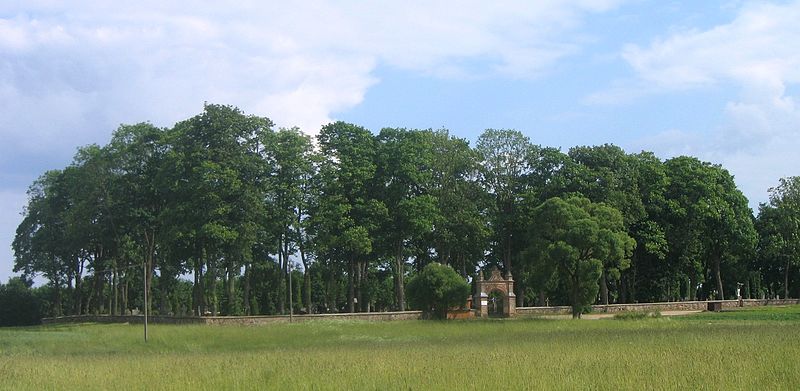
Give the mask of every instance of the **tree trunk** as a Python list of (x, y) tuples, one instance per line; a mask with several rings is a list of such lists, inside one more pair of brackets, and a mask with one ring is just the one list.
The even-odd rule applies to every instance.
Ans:
[(120, 315), (119, 300), (119, 277), (116, 265), (116, 262), (112, 274), (113, 296), (113, 302), (111, 307), (112, 309), (112, 315)]
[(290, 227), (287, 226), (285, 229), (286, 234), (284, 235), (283, 246), (283, 263), (284, 293), (283, 298), (288, 306), (288, 311), (293, 311), (294, 304), (291, 299), (293, 292), (290, 292), (291, 284), (290, 280), (291, 278), (291, 271), (289, 255), (289, 239), (288, 241)]
[(750, 282), (751, 278), (748, 276), (747, 280), (746, 278), (745, 289), (747, 299), (752, 299), (752, 294)]
[(570, 276), (572, 280), (571, 294), (572, 308), (572, 319), (581, 319), (581, 306), (578, 302), (579, 293), (580, 289), (579, 284), (579, 280), (577, 275)]
[(152, 307), (152, 296), (151, 292), (152, 284), (152, 280), (154, 269), (155, 243), (155, 232), (151, 232), (145, 231), (144, 235), (146, 247), (146, 254), (145, 265), (146, 269), (145, 282), (145, 288), (147, 291), (147, 299), (145, 304), (147, 312), (149, 314)]
[(355, 312), (355, 307), (354, 303), (355, 295), (355, 269), (354, 262), (351, 258), (348, 262), (348, 312), (352, 313)]
[(194, 278), (193, 297), (193, 305), (192, 312), (197, 311), (197, 316), (201, 316), (206, 312), (205, 289), (205, 282), (203, 268), (203, 263), (199, 257), (195, 262)]
[(784, 298), (787, 299), (789, 298), (789, 272), (790, 264), (789, 259), (787, 259), (785, 267), (784, 278)]
[(327, 274), (326, 289), (325, 295), (326, 299), (327, 311), (329, 312), (338, 311), (335, 301), (337, 301), (333, 291), (334, 283), (334, 271), (330, 267)]
[(229, 262), (227, 269), (227, 283), (226, 287), (227, 299), (227, 310), (226, 308), (227, 315), (236, 315), (235, 278), (238, 273), (235, 269), (237, 268), (233, 264), (233, 262)]
[(243, 301), (244, 311), (245, 315), (249, 316), (254, 314), (251, 307), (250, 302), (250, 262), (246, 262), (245, 265), (243, 288)]
[(81, 315), (83, 310), (82, 303), (83, 299), (82, 294), (82, 279), (83, 265), (83, 261), (79, 259), (76, 259), (77, 263), (74, 278), (75, 282), (74, 301), (74, 315)]
[(724, 299), (723, 287), (722, 283), (720, 267), (721, 262), (721, 258), (719, 254), (715, 254), (713, 258), (714, 268), (714, 273), (716, 281), (717, 287), (717, 299), (722, 300)]
[(301, 228), (301, 212), (298, 210), (296, 230), (298, 241), (298, 247), (302, 264), (304, 269), (303, 278), (304, 282), (303, 287), (303, 292), (304, 304), (308, 314), (314, 313), (311, 298), (311, 277), (309, 271), (309, 264), (307, 258), (306, 258), (304, 242)]
[(359, 305), (359, 312), (369, 312), (369, 300), (367, 300), (367, 296), (366, 287), (368, 278), (367, 261), (362, 261), (358, 263), (358, 290), (357, 297)]
[(607, 306), (609, 304), (609, 300), (608, 299), (609, 295), (607, 281), (607, 275), (605, 267), (604, 269), (603, 267), (600, 279), (600, 281), (601, 299), (603, 304)]
[(396, 246), (395, 267), (395, 279), (394, 283), (397, 308), (400, 311), (405, 311), (404, 275), (404, 266), (402, 241), (398, 241)]
[[(96, 288), (98, 277), (97, 275), (93, 275), (91, 279), (88, 296), (87, 295), (85, 309), (87, 314), (92, 312), (93, 300), (97, 289)], [(97, 314), (96, 309), (94, 312), (95, 316)]]
[(285, 275), (286, 262), (284, 258), (282, 240), (279, 240), (278, 245), (278, 262), (280, 278), (279, 277), (278, 292), (278, 312), (283, 315), (286, 311), (286, 297), (288, 293), (285, 286), (286, 282)]
[(129, 290), (129, 283), (128, 278), (125, 278), (125, 280), (122, 287), (122, 308), (123, 314), (127, 315), (128, 314), (129, 306), (129, 294), (128, 296)]
[(114, 297), (113, 298), (114, 290), (114, 283), (113, 278), (114, 280), (113, 274), (109, 274), (108, 281), (108, 286), (109, 288), (107, 302), (107, 314), (112, 315), (113, 315), (113, 311)]
[(213, 316), (219, 316), (219, 305), (217, 291), (217, 286), (218, 282), (217, 273), (216, 267), (209, 262), (207, 271), (206, 275), (209, 280), (209, 284), (211, 307), (211, 311)]
[(619, 289), (619, 298), (618, 303), (628, 303), (628, 290), (630, 282), (630, 275), (632, 272), (633, 267), (631, 267), (627, 273), (623, 273), (620, 280)]
[(63, 312), (62, 303), (62, 293), (60, 283), (60, 279), (56, 278), (53, 280), (54, 290), (54, 301), (53, 316), (62, 316)]
[(307, 267), (305, 267), (303, 276), (304, 280), (304, 303), (306, 307), (307, 313), (311, 314), (315, 313), (314, 308), (312, 301), (311, 289), (311, 276), (309, 271)]

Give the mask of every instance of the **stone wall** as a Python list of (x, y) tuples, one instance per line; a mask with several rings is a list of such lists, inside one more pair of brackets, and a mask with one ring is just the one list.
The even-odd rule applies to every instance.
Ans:
[[(707, 310), (708, 301), (689, 301), (687, 302), (634, 303), (628, 304), (592, 305), (592, 313), (633, 311), (634, 312), (657, 311), (674, 311)], [(550, 307), (517, 307), (517, 316), (555, 315), (558, 314), (571, 314), (571, 307), (567, 306), (554, 306)], [(800, 299), (746, 299), (742, 301), (742, 306), (747, 307), (771, 305), (779, 305), (800, 304)], [(735, 300), (722, 300), (722, 309), (739, 307), (739, 301)]]
[[(230, 316), (182, 317), (152, 316), (148, 317), (148, 322), (155, 324), (194, 324), (217, 325), (258, 325), (290, 322), (290, 317), (285, 314), (275, 316)], [(302, 322), (313, 320), (348, 320), (371, 321), (410, 320), (420, 319), (422, 315), (421, 311), (354, 313), (330, 314), (296, 315), (292, 317), (291, 321)], [(633, 311), (634, 312), (658, 311), (695, 310), (706, 310), (708, 301), (690, 301), (682, 302), (641, 303), (628, 304), (592, 305), (592, 313)], [(79, 315), (43, 319), (43, 324), (78, 323), (132, 323), (139, 324), (143, 323), (143, 315)], [(530, 316), (571, 314), (571, 306), (552, 306), (550, 307), (516, 307), (516, 314), (521, 317)], [(749, 307), (771, 305), (781, 305), (800, 304), (800, 299), (747, 299), (742, 301), (743, 307)], [(739, 308), (739, 301), (733, 300), (723, 300), (722, 305), (723, 309)], [(463, 314), (453, 315), (454, 318), (467, 318), (472, 317), (470, 311), (463, 311)]]
[[(257, 325), (277, 323), (300, 322), (312, 320), (350, 320), (373, 321), (408, 320), (421, 319), (421, 311), (404, 311), (399, 312), (352, 313), (334, 314), (295, 315), (291, 317), (287, 315), (267, 316), (224, 316), (184, 317), (148, 316), (148, 323), (159, 324), (194, 324), (217, 325)], [(80, 323), (128, 323), (141, 324), (144, 320), (143, 315), (80, 315), (78, 316), (67, 316), (43, 319), (43, 324)]]

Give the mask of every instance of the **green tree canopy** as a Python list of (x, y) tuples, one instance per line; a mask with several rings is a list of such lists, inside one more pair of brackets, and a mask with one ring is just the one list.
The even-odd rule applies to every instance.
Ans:
[(780, 269), (783, 279), (783, 296), (789, 298), (790, 267), (800, 265), (800, 177), (790, 177), (788, 178), (781, 178), (778, 186), (770, 189), (770, 200), (768, 204), (760, 204), (757, 226), (759, 233), (759, 254), (766, 267), (773, 265)]
[(469, 296), (471, 287), (452, 267), (433, 262), (425, 266), (420, 273), (415, 276), (408, 282), (407, 289), (409, 302), (412, 308), (420, 309), (437, 319), (446, 319), (448, 309), (463, 305)]
[(635, 242), (625, 231), (622, 214), (614, 208), (602, 203), (593, 203), (584, 197), (574, 196), (565, 199), (554, 197), (546, 201), (534, 210), (530, 216), (528, 258), (542, 265), (536, 265), (535, 269), (540, 272), (555, 272), (568, 289), (568, 294), (574, 317), (580, 317), (583, 307), (595, 301), (599, 287), (598, 282), (605, 264), (617, 271), (627, 267)]

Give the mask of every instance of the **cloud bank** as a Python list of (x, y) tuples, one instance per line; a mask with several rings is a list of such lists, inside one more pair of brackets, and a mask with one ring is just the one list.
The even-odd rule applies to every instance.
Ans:
[(33, 151), (52, 149), (51, 139), (69, 136), (80, 142), (97, 140), (97, 132), (109, 133), (118, 123), (148, 120), (165, 126), (199, 111), (203, 101), (235, 104), (248, 112), (269, 116), (282, 126), (296, 126), (313, 133), (336, 113), (360, 104), (368, 87), (379, 81), (371, 74), (379, 64), (441, 77), (479, 77), (490, 73), (522, 78), (536, 77), (549, 69), (555, 61), (578, 50), (579, 40), (563, 34), (575, 28), (587, 14), (607, 10), (615, 5), (615, 1), (585, 1), (568, 4), (559, 1), (513, 2), (507, 8), (476, 1), (461, 2), (341, 3), (314, 1), (300, 5), (271, 2), (241, 2), (237, 5), (147, 1), (134, 3), (100, 2), (65, 3), (47, 2), (0, 6), (0, 39), (0, 132), (9, 145)]
[(598, 100), (639, 96), (643, 94), (717, 88), (723, 85), (734, 85), (738, 90), (738, 96), (725, 104), (723, 123), (707, 136), (701, 136), (682, 130), (672, 129), (642, 142), (670, 155), (689, 150), (705, 159), (720, 163), (736, 175), (738, 183), (750, 200), (766, 200), (766, 189), (777, 184), (778, 178), (798, 174), (796, 169), (800, 164), (800, 108), (790, 90), (800, 82), (800, 5), (800, 1), (777, 5), (757, 2), (743, 6), (734, 21), (701, 31), (695, 30), (680, 32), (652, 42), (646, 47), (626, 46), (621, 55), (633, 69), (638, 80), (629, 84), (647, 86), (628, 90), (627, 94), (620, 90), (593, 96)]

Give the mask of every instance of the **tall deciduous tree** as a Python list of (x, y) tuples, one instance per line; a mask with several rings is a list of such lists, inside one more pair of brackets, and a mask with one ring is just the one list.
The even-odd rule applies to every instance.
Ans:
[(54, 316), (62, 315), (62, 286), (66, 284), (68, 276), (67, 263), (70, 256), (66, 248), (65, 223), (63, 217), (63, 212), (66, 207), (66, 195), (61, 192), (58, 185), (59, 176), (63, 173), (57, 169), (43, 174), (31, 185), (28, 191), (28, 203), (23, 213), (23, 220), (18, 227), (12, 246), (15, 256), (14, 272), (23, 272), (24, 278), (31, 279), (40, 274), (47, 279), (53, 290)]
[[(528, 138), (518, 131), (502, 129), (501, 130), (487, 129), (479, 138), (476, 145), (476, 150), (480, 153), (482, 165), (483, 183), (487, 190), (494, 200), (495, 207), (491, 217), (494, 236), (494, 256), (502, 262), (506, 273), (512, 273), (512, 260), (514, 255), (519, 249), (515, 247), (514, 238), (514, 231), (519, 232), (521, 226), (516, 217), (516, 207), (525, 189), (523, 178), (528, 174), (530, 169), (528, 157), (532, 146)], [(522, 304), (524, 295), (517, 291), (518, 306)]]
[(778, 186), (770, 189), (770, 203), (760, 205), (757, 224), (759, 233), (759, 248), (761, 257), (767, 262), (776, 262), (782, 270), (783, 280), (782, 284), (784, 297), (789, 298), (790, 267), (800, 264), (800, 177), (781, 178)]
[[(202, 114), (176, 124), (174, 131), (174, 156), (172, 160), (177, 169), (175, 206), (172, 210), (189, 212), (175, 217), (182, 221), (181, 234), (196, 244), (194, 258), (200, 261), (195, 264), (195, 273), (198, 282), (202, 281), (204, 265), (207, 281), (211, 284), (207, 288), (211, 301), (212, 312), (216, 314), (220, 309), (216, 286), (220, 275), (223, 279), (225, 295), (224, 312), (230, 314), (239, 311), (234, 285), (245, 259), (251, 256), (251, 251), (257, 240), (258, 224), (264, 211), (262, 156), (257, 145), (264, 138), (263, 134), (271, 132), (272, 122), (266, 118), (245, 115), (235, 107), (216, 105), (206, 105)], [(203, 305), (202, 289), (195, 292), (195, 299)]]
[(374, 225), (372, 221), (373, 211), (382, 210), (371, 191), (376, 171), (375, 157), (377, 146), (374, 136), (364, 128), (342, 122), (336, 122), (323, 127), (318, 137), (320, 151), (323, 158), (320, 167), (320, 197), (317, 208), (320, 212), (319, 218), (313, 219), (315, 237), (320, 239), (319, 253), (328, 257), (329, 262), (345, 261), (348, 278), (348, 311), (355, 312), (356, 291), (358, 282), (356, 276), (359, 266), (373, 250), (373, 240), (370, 234)]
[[(267, 158), (274, 168), (273, 173), (269, 180), (271, 214), (274, 216), (277, 230), (279, 266), (285, 276), (284, 281), (289, 277), (289, 257), (298, 251), (305, 271), (306, 306), (310, 308), (310, 276), (307, 272), (309, 266), (304, 224), (309, 208), (311, 192), (311, 181), (314, 175), (314, 169), (311, 139), (296, 128), (281, 129), (268, 140), (266, 148)], [(283, 309), (285, 295), (281, 295), (279, 307)]]
[(532, 212), (529, 225), (530, 245), (527, 251), (532, 258), (545, 265), (552, 265), (539, 270), (556, 270), (559, 276), (567, 287), (573, 317), (578, 319), (584, 306), (594, 301), (599, 288), (598, 284), (604, 264), (623, 264), (628, 262), (635, 243), (625, 232), (622, 214), (614, 208), (602, 203), (593, 203), (584, 197), (570, 197), (566, 199), (555, 197), (546, 201)]
[(109, 148), (120, 176), (118, 183), (124, 183), (125, 189), (117, 188), (123, 213), (120, 217), (122, 228), (137, 245), (139, 258), (136, 263), (143, 264), (146, 271), (144, 285), (148, 293), (148, 301), (144, 305), (150, 308), (152, 300), (151, 288), (153, 272), (156, 266), (157, 246), (163, 232), (164, 215), (169, 197), (167, 188), (163, 182), (165, 170), (164, 162), (170, 147), (165, 137), (165, 131), (146, 122), (134, 125), (124, 125), (117, 129), (112, 138)]
[[(635, 255), (639, 263), (647, 256), (663, 257), (663, 229), (650, 213), (663, 197), (666, 176), (660, 163), (654, 156), (645, 154), (629, 155), (616, 145), (607, 144), (600, 146), (570, 148), (569, 155), (577, 163), (575, 178), (572, 183), (573, 189), (595, 202), (602, 202), (612, 206), (622, 212), (626, 230), (632, 236), (636, 238), (639, 245)], [(625, 264), (605, 264), (601, 281), (601, 303), (609, 304), (609, 284), (619, 285), (620, 273), (628, 269)], [(618, 298), (622, 292), (617, 291)]]
[(405, 310), (405, 291), (404, 284), (406, 259), (409, 253), (408, 245), (413, 241), (430, 233), (437, 218), (437, 200), (430, 192), (431, 188), (433, 157), (432, 133), (428, 131), (418, 131), (402, 129), (384, 128), (377, 138), (379, 144), (377, 177), (381, 186), (380, 198), (388, 211), (388, 219), (383, 231), (383, 236), (389, 252), (393, 257), (392, 268), (394, 272), (396, 303), (399, 310)]
[(431, 244), (440, 263), (451, 266), (465, 277), (474, 273), (477, 262), (482, 259), (486, 250), (491, 230), (486, 219), (490, 201), (488, 195), (479, 182), (480, 163), (478, 153), (470, 148), (467, 141), (450, 135), (445, 129), (432, 133), (435, 158), (432, 163), (431, 194), (436, 198), (438, 211), (433, 226)]
[(737, 262), (753, 253), (756, 241), (756, 235), (751, 211), (747, 205), (747, 199), (736, 187), (732, 177), (724, 168), (689, 157), (678, 157), (666, 161), (665, 164), (670, 181), (666, 194), (667, 204), (668, 237), (670, 242), (670, 253), (689, 275), (691, 291), (699, 279), (710, 273), (715, 283), (716, 296), (720, 299), (724, 298), (724, 291), (721, 267), (723, 260), (732, 263)]

